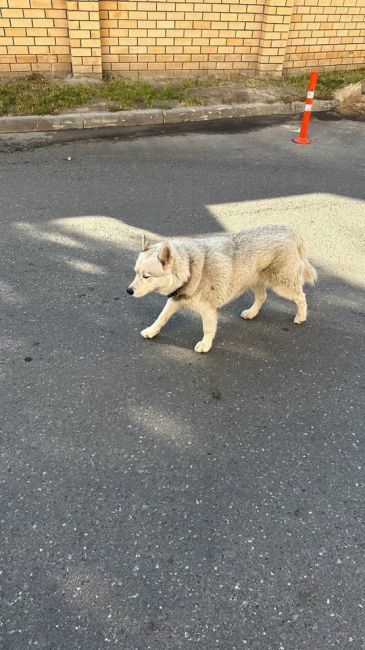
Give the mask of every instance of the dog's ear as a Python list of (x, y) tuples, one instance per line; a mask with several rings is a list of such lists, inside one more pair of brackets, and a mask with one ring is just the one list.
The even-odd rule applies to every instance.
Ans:
[(149, 249), (150, 245), (150, 243), (145, 234), (143, 234), (141, 240), (141, 249), (142, 251), (146, 251)]
[(158, 257), (164, 267), (171, 263), (173, 255), (173, 251), (171, 243), (167, 240), (164, 240), (161, 245), (160, 251), (159, 252)]

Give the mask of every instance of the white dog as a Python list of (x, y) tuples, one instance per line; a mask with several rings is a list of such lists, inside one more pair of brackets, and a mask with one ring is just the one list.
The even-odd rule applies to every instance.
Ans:
[(280, 296), (295, 302), (297, 309), (293, 323), (302, 324), (307, 318), (307, 306), (303, 286), (306, 282), (313, 284), (318, 274), (308, 260), (303, 241), (290, 229), (284, 226), (265, 225), (231, 234), (220, 234), (206, 237), (166, 240), (161, 243), (151, 244), (143, 236), (142, 251), (138, 257), (135, 268), (136, 275), (126, 292), (138, 298), (154, 291), (168, 297), (166, 305), (154, 323), (140, 333), (146, 339), (155, 337), (173, 314), (184, 306), (201, 314), (203, 326), (203, 338), (195, 346), (195, 352), (209, 352), (216, 334), (218, 309), (250, 289), (254, 292), (255, 300), (251, 307), (240, 314), (243, 319), (251, 319), (256, 317), (267, 296), (265, 288), (270, 288)]

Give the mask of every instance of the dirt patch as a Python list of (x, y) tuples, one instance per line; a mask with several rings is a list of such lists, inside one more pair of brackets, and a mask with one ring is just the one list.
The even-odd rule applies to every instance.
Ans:
[[(198, 81), (189, 87), (187, 95), (180, 98), (164, 99), (157, 97), (153, 98), (147, 103), (141, 102), (138, 108), (174, 108), (186, 105), (225, 105), (261, 102), (266, 103), (273, 103), (279, 101), (291, 101), (299, 99), (304, 99), (304, 95), (294, 86), (283, 82), (277, 83), (273, 80), (262, 80), (255, 78), (247, 79), (245, 78), (224, 83), (220, 79), (214, 80)], [(77, 106), (72, 110), (82, 113), (102, 111), (121, 111), (120, 102), (111, 100), (92, 102)], [(60, 112), (67, 112), (68, 108)], [(157, 87), (163, 85), (156, 83)], [(175, 87), (172, 80), (172, 87)]]
[(289, 98), (292, 99), (297, 99), (297, 91), (285, 83), (277, 84), (267, 82), (261, 85), (249, 87), (243, 80), (241, 81), (207, 87), (196, 88), (193, 94), (199, 101), (200, 103), (209, 105), (214, 104), (235, 104), (260, 102), (271, 103)]
[(343, 114), (353, 114), (365, 117), (365, 82), (358, 82), (358, 83), (349, 85), (335, 93), (336, 100), (338, 101), (338, 110)]
[(365, 118), (365, 96), (362, 98), (354, 99), (350, 99), (342, 103), (340, 107), (340, 112), (347, 115), (352, 114), (358, 115)]

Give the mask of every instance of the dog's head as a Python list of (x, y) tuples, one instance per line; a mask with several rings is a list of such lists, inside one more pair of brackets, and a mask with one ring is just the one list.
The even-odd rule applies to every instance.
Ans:
[(168, 295), (176, 288), (177, 280), (173, 270), (174, 252), (172, 243), (166, 240), (159, 244), (150, 245), (150, 244), (144, 235), (142, 238), (142, 250), (137, 259), (136, 264), (134, 269), (136, 274), (134, 279), (127, 289), (128, 293), (136, 297), (142, 297), (152, 292), (157, 292), (163, 295)]

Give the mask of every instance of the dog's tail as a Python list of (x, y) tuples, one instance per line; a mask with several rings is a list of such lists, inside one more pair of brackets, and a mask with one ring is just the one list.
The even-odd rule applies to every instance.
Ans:
[(298, 242), (298, 253), (302, 261), (304, 266), (303, 275), (306, 282), (310, 284), (314, 284), (317, 279), (317, 273), (314, 267), (310, 263), (307, 256), (307, 252), (303, 240), (300, 239)]

